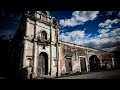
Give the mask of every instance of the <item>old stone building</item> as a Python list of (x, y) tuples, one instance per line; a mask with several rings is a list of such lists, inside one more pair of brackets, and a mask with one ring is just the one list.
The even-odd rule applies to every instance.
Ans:
[(21, 69), (26, 68), (27, 68), (28, 72), (27, 73), (28, 79), (31, 74), (33, 77), (33, 78), (50, 76), (51, 77), (58, 77), (62, 75), (63, 74), (67, 73), (86, 72), (102, 69), (101, 68), (104, 64), (105, 66), (104, 62), (109, 62), (109, 68), (111, 68), (115, 65), (113, 63), (112, 65), (114, 55), (111, 53), (99, 50), (92, 48), (87, 47), (79, 45), (66, 42), (59, 40), (59, 26), (58, 22), (55, 17), (52, 17), (48, 11), (34, 11), (36, 12), (32, 15), (30, 15), (30, 12), (24, 12), (22, 17), (21, 18), (20, 24), (18, 30), (15, 35), (11, 44), (11, 66), (12, 66), (11, 70), (16, 73), (13, 74), (18, 75)]

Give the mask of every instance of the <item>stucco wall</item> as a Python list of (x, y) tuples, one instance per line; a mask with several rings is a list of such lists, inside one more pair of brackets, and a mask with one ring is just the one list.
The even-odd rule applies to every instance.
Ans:
[[(35, 28), (35, 22), (30, 19), (29, 20), (27, 23), (27, 35), (30, 40), (33, 39), (34, 35), (36, 36), (35, 38), (41, 37), (41, 32), (44, 31), (47, 33), (47, 40), (50, 40), (50, 33), (52, 34), (51, 37), (52, 42), (48, 45), (45, 45), (45, 49), (43, 49), (43, 45), (37, 44), (36, 42), (36, 49), (35, 47), (36, 53), (35, 51), (36, 57), (35, 56), (36, 62), (35, 66), (36, 64), (35, 68), (36, 67), (35, 69), (37, 70), (37, 65), (38, 57), (41, 52), (44, 52), (48, 54), (48, 74), (50, 71), (50, 67), (51, 69), (51, 76), (56, 76), (57, 68), (56, 51), (56, 35), (55, 30), (52, 25), (51, 27), (50, 24), (45, 24), (42, 22), (36, 21), (36, 30), (34, 30)], [(78, 45), (65, 42), (61, 42), (59, 46), (59, 70), (60, 68), (59, 73), (60, 74), (66, 73), (65, 56), (70, 56), (68, 55), (72, 56), (72, 72), (74, 73), (78, 71), (80, 72), (81, 70), (80, 62), (79, 60), (79, 56), (85, 56), (86, 58), (86, 63), (87, 65), (86, 66), (88, 70), (89, 61), (89, 57), (92, 55), (97, 55), (98, 59), (99, 57), (101, 61), (102, 59), (111, 60), (112, 56), (107, 53), (103, 52), (101, 52), (98, 50), (90, 48), (87, 48), (83, 46)], [(27, 48), (26, 49), (26, 66), (29, 66), (30, 62), (29, 61), (31, 60), (27, 60), (27, 56), (31, 56), (30, 57), (34, 62), (33, 57), (34, 53), (33, 55), (34, 48), (33, 43), (35, 42), (26, 41), (26, 43), (25, 43)], [(50, 61), (51, 59), (51, 63)]]

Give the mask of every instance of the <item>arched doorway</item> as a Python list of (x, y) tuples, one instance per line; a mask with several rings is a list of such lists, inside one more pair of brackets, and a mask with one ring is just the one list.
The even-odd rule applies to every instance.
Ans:
[(101, 69), (100, 62), (99, 58), (95, 55), (91, 55), (93, 56), (90, 56), (89, 60), (90, 66), (90, 70), (93, 71), (100, 70)]
[(48, 75), (48, 57), (47, 53), (43, 52), (42, 51), (39, 55), (38, 63), (37, 72), (38, 77), (39, 76), (44, 75)]

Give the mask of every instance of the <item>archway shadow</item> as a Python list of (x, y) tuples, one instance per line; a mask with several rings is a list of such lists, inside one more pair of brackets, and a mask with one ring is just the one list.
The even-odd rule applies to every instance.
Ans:
[(90, 70), (93, 71), (97, 71), (101, 70), (100, 61), (100, 59), (95, 55), (91, 55), (93, 56), (90, 56), (89, 60), (90, 66)]

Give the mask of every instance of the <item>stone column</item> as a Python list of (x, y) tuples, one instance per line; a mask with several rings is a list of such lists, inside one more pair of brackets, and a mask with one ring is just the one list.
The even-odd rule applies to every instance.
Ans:
[(113, 57), (112, 60), (112, 67), (115, 68), (115, 62)]
[(53, 74), (52, 73), (52, 25), (51, 27), (52, 24), (50, 22), (50, 44), (51, 42), (50, 47), (50, 65), (49, 63), (50, 67), (48, 71), (50, 72), (49, 75)]
[(57, 22), (56, 27), (56, 53), (57, 65), (57, 77), (59, 77), (59, 48), (58, 44), (59, 40), (58, 41), (59, 37), (58, 39), (59, 35), (58, 24)]
[(87, 57), (85, 58), (86, 60), (86, 64), (87, 72), (89, 72), (89, 65)]
[(28, 41), (24, 40), (24, 45), (23, 58), (23, 63), (22, 67), (23, 69), (26, 65), (26, 59), (27, 47), (27, 42)]
[(90, 67), (89, 63), (89, 59), (86, 47), (85, 46), (86, 56), (86, 64), (87, 72), (91, 71), (90, 70), (89, 65)]
[(34, 61), (33, 65), (34, 63), (33, 68), (34, 77), (37, 77), (37, 44), (36, 40), (37, 36), (36, 33), (37, 35), (37, 24), (36, 26), (37, 22), (38, 21), (35, 21), (34, 30), (34, 37), (33, 48), (34, 52), (33, 50), (33, 57), (34, 55), (33, 59), (34, 60), (33, 63)]
[(33, 71), (36, 78), (37, 75), (37, 45), (38, 44), (34, 43), (34, 62)]
[(99, 53), (100, 65), (102, 68), (102, 61), (101, 52), (99, 52)]
[(60, 49), (59, 37), (59, 28), (58, 31), (58, 60), (59, 58), (58, 63), (58, 77), (62, 76), (61, 75), (60, 66), (60, 51), (61, 47)]
[(81, 67), (80, 56), (79, 59), (80, 71), (81, 73)]
[(26, 61), (27, 49), (27, 42), (26, 38), (27, 38), (29, 34), (28, 30), (29, 32), (29, 18), (25, 18), (27, 19), (26, 22), (26, 29), (24, 39), (24, 44), (23, 57), (23, 66), (22, 64), (23, 68), (26, 66)]

